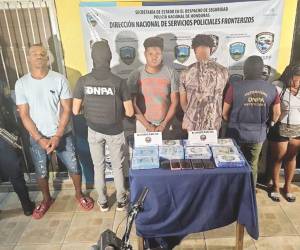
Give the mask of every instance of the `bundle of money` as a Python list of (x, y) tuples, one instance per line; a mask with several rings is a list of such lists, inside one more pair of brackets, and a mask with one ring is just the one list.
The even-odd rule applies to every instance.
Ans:
[(139, 157), (143, 156), (142, 157), (148, 156), (151, 157), (149, 156), (157, 157), (158, 155), (158, 147), (156, 146), (150, 146), (146, 147), (135, 147), (133, 150), (133, 158)]
[(211, 151), (210, 150), (209, 146), (205, 145), (203, 146), (186, 146), (185, 149), (185, 159), (211, 159), (212, 155)]
[(157, 156), (146, 156), (144, 157), (136, 157), (132, 158), (132, 161), (131, 168), (135, 170), (138, 169), (150, 169), (159, 168), (159, 157)]
[(213, 153), (213, 156), (215, 163), (216, 166), (222, 168), (238, 167), (242, 167), (246, 165), (244, 159), (235, 146), (212, 146), (211, 149)]
[(210, 146), (234, 146), (234, 144), (233, 140), (229, 138), (224, 138), (226, 139), (218, 139), (218, 142), (213, 144), (210, 144)]

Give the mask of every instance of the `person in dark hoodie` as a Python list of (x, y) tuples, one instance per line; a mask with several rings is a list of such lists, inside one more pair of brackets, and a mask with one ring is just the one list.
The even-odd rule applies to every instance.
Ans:
[(123, 125), (122, 121), (125, 115), (129, 117), (134, 116), (134, 111), (129, 91), (126, 84), (126, 81), (111, 73), (110, 64), (112, 57), (110, 48), (106, 39), (93, 44), (92, 49), (91, 56), (93, 60), (93, 68), (91, 72), (81, 77), (78, 81), (74, 91), (73, 110), (74, 115), (77, 115), (80, 111), (82, 104), (84, 108), (84, 114), (87, 121), (88, 129), (88, 138), (95, 174), (95, 184), (99, 197), (97, 202), (103, 212), (109, 210), (106, 191), (105, 174), (105, 144), (107, 144), (110, 154), (117, 194), (117, 210), (120, 211), (124, 210), (127, 203), (126, 192), (124, 182), (124, 175), (123, 171), (125, 155), (125, 141)]
[[(25, 182), (23, 173), (21, 165), (21, 160), (16, 149), (10, 144), (0, 136), (0, 177), (8, 177), (21, 203), (23, 211), (26, 216), (30, 216), (32, 214), (35, 207), (35, 204), (30, 200), (28, 190)], [(10, 133), (14, 133), (18, 130), (18, 126), (15, 121), (12, 108), (13, 103), (12, 100), (4, 95), (4, 90), (0, 85), (0, 128), (6, 130)]]
[(227, 137), (235, 139), (242, 151), (246, 159), (252, 168), (253, 177), (255, 185), (257, 180), (257, 168), (259, 157), (263, 143), (266, 138), (267, 130), (267, 123), (269, 122), (271, 126), (275, 124), (280, 115), (280, 100), (275, 86), (261, 79), (264, 65), (262, 58), (258, 56), (249, 56), (244, 63), (244, 72), (245, 80), (235, 82), (230, 84), (225, 95), (223, 110), (223, 116), (224, 120), (228, 121), (228, 125), (226, 133)]

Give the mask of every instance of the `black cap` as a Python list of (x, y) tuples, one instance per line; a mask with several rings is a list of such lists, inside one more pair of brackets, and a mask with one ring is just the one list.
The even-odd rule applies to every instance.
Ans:
[(201, 34), (199, 34), (195, 36), (192, 40), (192, 48), (195, 49), (200, 46), (205, 46), (211, 48), (213, 48), (215, 46), (213, 38), (209, 35)]
[(150, 47), (159, 47), (162, 51), (163, 49), (163, 39), (160, 37), (150, 37), (145, 40), (143, 46), (144, 44), (145, 49), (149, 48)]

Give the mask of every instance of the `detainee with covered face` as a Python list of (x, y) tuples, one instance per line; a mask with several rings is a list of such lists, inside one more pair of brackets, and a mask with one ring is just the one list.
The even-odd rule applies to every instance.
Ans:
[(117, 204), (117, 211), (123, 211), (128, 202), (124, 182), (124, 169), (126, 148), (125, 141), (123, 124), (122, 122), (125, 115), (129, 117), (133, 116), (134, 112), (130, 94), (125, 80), (111, 73), (110, 64), (112, 57), (111, 51), (107, 41), (103, 40), (93, 44), (92, 49), (91, 56), (93, 60), (93, 68), (91, 72), (81, 77), (78, 81), (74, 91), (73, 112), (76, 116), (80, 111), (82, 105), (84, 108), (84, 115), (86, 119), (88, 127), (88, 140), (95, 173), (95, 187), (99, 195), (97, 203), (100, 207), (100, 210), (104, 212), (109, 210), (105, 178), (105, 145), (108, 146), (114, 176), (114, 180), (116, 188)]
[(257, 172), (259, 157), (263, 143), (266, 138), (268, 124), (275, 124), (279, 118), (280, 112), (280, 101), (276, 87), (263, 79), (263, 72), (264, 64), (262, 58), (258, 56), (249, 56), (244, 63), (244, 72), (245, 80), (237, 81), (230, 84), (225, 94), (223, 110), (223, 116), (224, 120), (228, 121), (226, 136), (235, 139), (244, 155), (246, 159), (249, 163), (252, 169), (254, 184), (256, 184), (257, 178)]
[(197, 130), (218, 130), (221, 128), (222, 116), (222, 106), (223, 92), (228, 79), (228, 70), (224, 67), (210, 58), (214, 44), (214, 40), (210, 35), (200, 34), (193, 38), (192, 43), (192, 47), (194, 51), (197, 62), (192, 64), (180, 74), (180, 85), (179, 89), (180, 93), (180, 103), (184, 113), (182, 128), (188, 131)]

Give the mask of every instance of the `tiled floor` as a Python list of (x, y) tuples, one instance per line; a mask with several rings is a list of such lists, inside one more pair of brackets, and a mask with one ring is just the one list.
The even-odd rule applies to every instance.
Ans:
[[(115, 195), (113, 187), (110, 183), (108, 189), (110, 197), (109, 202), (112, 207), (110, 211), (106, 213), (101, 213), (96, 205), (92, 211), (88, 212), (82, 211), (75, 201), (73, 195), (73, 190), (69, 189), (53, 192), (56, 201), (44, 218), (41, 220), (35, 220), (30, 217), (25, 217), (22, 212), (16, 194), (12, 192), (8, 193), (0, 193), (0, 250), (56, 250), (60, 249), (65, 250), (88, 250), (98, 239), (101, 232), (108, 228), (117, 231), (118, 236), (122, 236), (125, 229), (123, 219), (126, 214), (115, 210)], [(274, 203), (267, 196), (266, 192), (258, 189), (257, 200), (259, 213), (260, 237), (258, 241), (251, 239), (249, 235), (245, 232), (244, 245), (244, 249), (249, 250), (253, 250), (257, 249), (262, 250), (300, 250), (300, 185), (298, 184), (293, 186), (297, 199), (296, 203), (289, 203), (282, 199), (281, 203)], [(230, 250), (234, 249), (235, 241), (235, 225), (232, 224), (226, 227), (196, 234), (189, 235), (175, 250)], [(41, 200), (41, 194), (38, 192), (31, 192), (30, 195), (33, 200), (37, 201)], [(137, 249), (137, 239), (133, 230), (131, 240), (134, 250)], [(92, 190), (91, 196), (96, 199), (96, 193)]]

